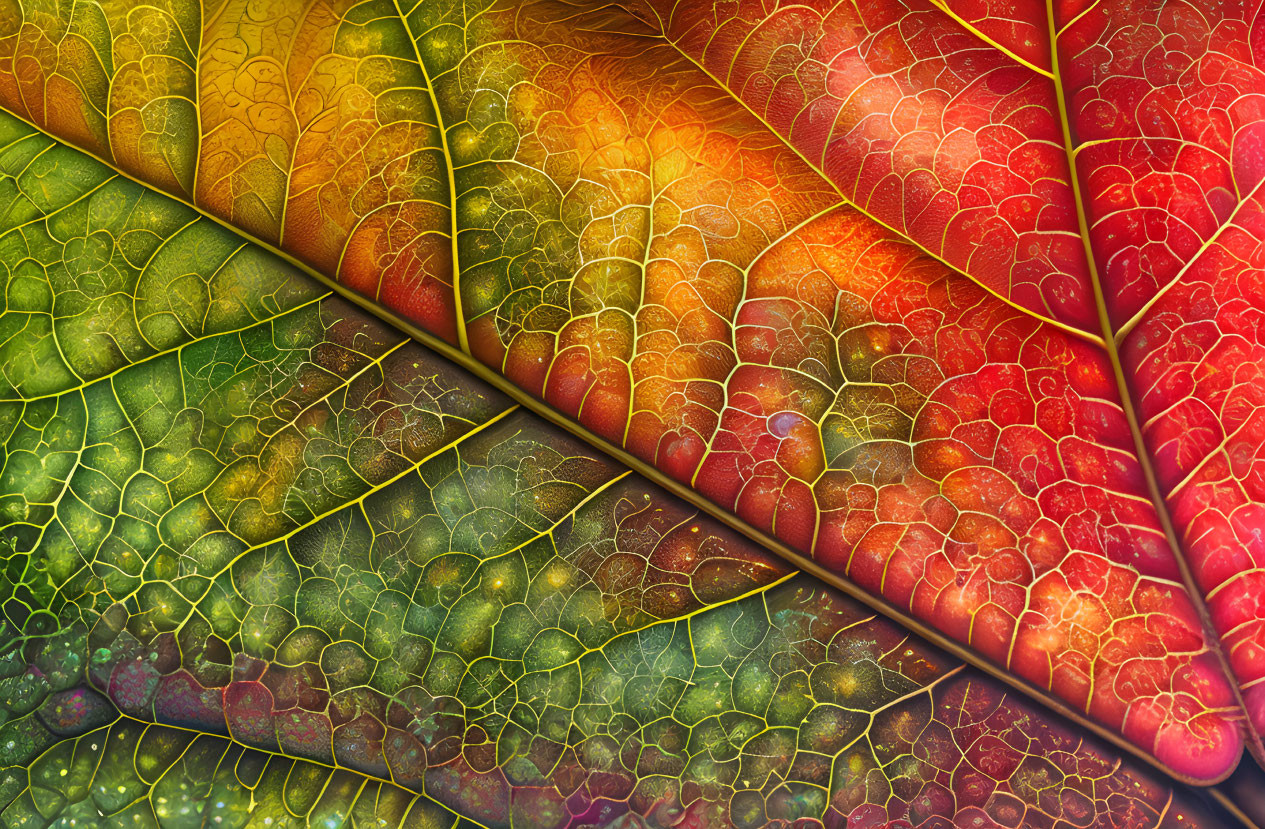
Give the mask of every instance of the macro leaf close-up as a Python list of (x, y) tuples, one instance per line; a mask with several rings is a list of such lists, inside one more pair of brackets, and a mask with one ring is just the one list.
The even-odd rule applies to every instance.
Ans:
[(944, 829), (1263, 829), (1265, 810), (1265, 3), (1226, 0), (0, 0), (0, 827), (294, 827)]

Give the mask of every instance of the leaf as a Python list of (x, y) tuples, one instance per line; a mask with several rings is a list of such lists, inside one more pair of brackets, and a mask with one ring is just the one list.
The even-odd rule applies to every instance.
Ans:
[[(692, 520), (648, 485), (622, 475), (550, 527), (520, 544), (512, 534), (480, 557), (459, 550), (435, 554), (424, 567), (391, 568), (391, 551), (420, 548), (434, 536), (386, 529), (364, 540), (340, 513), (240, 560), (207, 607), (176, 628), (112, 605), (87, 633), (82, 604), (56, 633), (48, 610), (32, 614), (0, 680), (10, 721), (1, 730), (16, 798), (0, 816), (7, 824), (96, 815), (177, 825), (182, 817), (261, 822), (269, 816), (338, 820), (375, 804), (386, 821), (441, 820), (446, 813), (416, 790), (485, 825), (558, 825), (561, 817), (604, 825), (628, 812), (645, 815), (646, 825), (751, 825), (821, 815), (858, 821), (892, 818), (1017, 821), (1048, 813), (1084, 825), (1108, 816), (1139, 826), (1158, 825), (1163, 818), (1218, 825), (1198, 804), (1179, 799), (1152, 779), (861, 608), (802, 576), (707, 606), (671, 595), (684, 578), (713, 591), (762, 556), (706, 521)], [(521, 459), (521, 446), (467, 446), (463, 440), (454, 452)], [(91, 682), (124, 711), (120, 718), (103, 696), (74, 685), (86, 661)], [(244, 619), (214, 613), (226, 598), (246, 611)], [(623, 512), (617, 534), (600, 526), (607, 510)], [(666, 597), (669, 613), (652, 611), (655, 594)], [(380, 491), (398, 501), (403, 480)]]
[[(800, 729), (814, 744), (790, 757), (784, 753), (795, 729), (777, 726), (738, 745), (758, 717), (733, 711), (729, 721), (712, 716), (695, 729), (709, 744), (682, 773), (697, 798), (683, 809), (665, 766), (681, 761), (666, 742), (642, 749), (641, 762), (658, 766), (633, 788), (620, 757), (638, 746), (635, 736), (622, 748), (609, 736), (594, 737), (580, 745), (560, 771), (580, 773), (566, 806), (588, 825), (620, 825), (619, 815), (646, 810), (645, 822), (621, 825), (759, 825), (767, 819), (821, 813), (827, 796), (824, 786), (796, 779), (829, 777), (827, 758), (809, 749), (856, 740), (840, 754), (828, 816), (855, 804), (848, 823), (879, 820), (897, 812), (928, 825), (944, 825), (949, 814), (956, 822), (1033, 822), (1057, 816), (1078, 826), (1109, 818), (1133, 826), (1220, 825), (1200, 804), (1173, 794), (1142, 771), (1118, 765), (1062, 729), (1044, 727), (1024, 705), (1007, 699), (993, 686), (960, 675), (893, 701), (875, 715), (870, 735), (859, 733), (859, 712), (826, 705)], [(7, 749), (0, 784), (7, 805), (0, 814), (5, 826), (79, 825), (244, 826), (356, 825), (477, 826), (400, 782), (248, 747), (230, 738), (174, 726), (152, 725), (118, 714), (100, 694), (81, 686), (46, 694), (36, 709), (0, 727)], [(496, 773), (465, 781), (460, 792), (439, 784), (431, 792), (483, 817), (512, 801), (515, 825), (558, 825), (554, 819), (563, 809), (556, 785), (516, 787), (510, 794)], [(765, 645), (797, 651), (814, 639), (784, 640), (779, 634), (814, 626), (815, 619), (801, 611), (787, 628), (771, 630)], [(770, 797), (748, 787), (721, 804), (712, 799), (736, 775), (765, 775)], [(889, 654), (884, 665), (863, 661), (856, 666), (908, 686)], [(66, 654), (55, 646), (34, 659), (43, 667)], [(25, 674), (0, 680), (2, 686), (39, 673), (33, 665)], [(871, 618), (868, 633), (891, 626)], [(988, 774), (1010, 773), (1010, 782), (997, 783)], [(534, 761), (519, 755), (519, 773)], [(953, 790), (939, 781), (950, 770)], [(5, 714), (14, 714), (9, 696)], [(509, 825), (493, 818), (486, 825)], [(1028, 748), (1015, 750), (1016, 738)]]
[[(1261, 491), (1249, 473), (1259, 442), (1250, 438), (1260, 352), (1248, 320), (1260, 304), (1255, 282), (1260, 273), (1259, 110), (1265, 77), (1251, 58), (1256, 35), (1240, 9), (1200, 9), (1183, 3), (1051, 4), (1049, 11), (1026, 3), (945, 3), (887, 16), (880, 9), (823, 11), (788, 4), (767, 14), (695, 21), (664, 3), (645, 16), (833, 182), (847, 199), (1012, 303), (1096, 334), (1082, 303), (1095, 296), (1110, 365), (1090, 373), (1117, 386), (1100, 397), (1119, 401), (1140, 456), (1140, 469), (1083, 447), (1056, 451), (1073, 484), (1094, 484), (1160, 504), (1154, 519), (1141, 510), (1143, 533), (1099, 528), (1106, 557), (1152, 575), (1184, 580), (1190, 592), (1207, 603), (1199, 619), (1219, 634), (1254, 730), (1265, 722), (1255, 686), (1261, 676), (1253, 533), (1260, 524)], [(1051, 444), (1006, 443), (995, 403), (986, 413), (993, 426), (952, 415), (943, 425), (962, 434), (953, 449), (984, 460), (1019, 483), (1049, 485), (1007, 459), (1031, 453), (1047, 463)], [(1065, 433), (1068, 445), (1087, 437), (1110, 449), (1129, 449), (1116, 416), (1093, 414), (1099, 428)], [(800, 44), (771, 63), (777, 39), (794, 20), (802, 29)], [(1021, 637), (1008, 657), (1019, 673), (1044, 679), (1044, 669), (1023, 666)], [(1053, 253), (1059, 236), (1083, 238), (1084, 254)], [(867, 35), (895, 46), (891, 54), (869, 53)], [(1032, 255), (1057, 267), (1033, 269)], [(1249, 733), (1249, 745), (1260, 755), (1259, 737)], [(983, 385), (984, 394), (1009, 391)], [(1050, 153), (1063, 144), (1065, 160)]]
[[(488, 365), (497, 388), (530, 394), (699, 496), (757, 536), (772, 534), (787, 554), (954, 641), (978, 664), (1003, 669), (1123, 737), (1185, 779), (1216, 780), (1232, 771), (1245, 739), (1259, 754), (1257, 676), (1259, 625), (1253, 583), (1260, 502), (1254, 471), (1256, 172), (1254, 29), (1239, 11), (1101, 4), (907, 3), (685, 7), (655, 0), (622, 7), (558, 2), (282, 5), (256, 14), (246, 3), (91, 6), (84, 11), (12, 0), (0, 34), (0, 105), (163, 191)], [(242, 513), (250, 526), (296, 518), (265, 498)]]
[(294, 827), (320, 825), (409, 825), (437, 829), (470, 825), (432, 801), (384, 781), (368, 780), (354, 773), (246, 749), (223, 738), (117, 718), (109, 725), (57, 742), (27, 770), (23, 769), (26, 786), (0, 817), (9, 825), (102, 825), (197, 826), (206, 825)]
[[(0, 152), (0, 176), (25, 211), (0, 244), (28, 244), (5, 288), (29, 282), (44, 304), (9, 312), (7, 347), (24, 362), (67, 366), (12, 384), (6, 418), (0, 691), (0, 820), (6, 827), (78, 822), (109, 825), (291, 824), (756, 826), (769, 822), (1035, 823), (1223, 826), (1221, 814), (824, 585), (502, 397), (488, 386), (340, 300), (254, 245), (232, 245), (230, 232), (7, 117), (8, 152)], [(174, 262), (202, 270), (185, 278), (188, 306), (145, 305), (146, 263), (198, 243)], [(92, 269), (117, 281), (65, 277), (85, 239), (98, 240)], [(77, 169), (81, 185), (40, 199), (40, 182)], [(89, 344), (119, 343), (103, 355)]]

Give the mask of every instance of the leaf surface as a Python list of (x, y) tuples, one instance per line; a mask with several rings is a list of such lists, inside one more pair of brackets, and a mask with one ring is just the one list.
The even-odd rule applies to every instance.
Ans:
[[(1066, 723), (807, 576), (336, 297), (254, 245), (218, 245), (229, 231), (69, 150), (47, 161), (77, 171), (84, 186), (29, 204), (23, 222), (0, 237), (40, 241), (12, 277), (44, 285), (44, 305), (16, 311), (7, 348), (31, 356), (54, 341), (65, 372), (32, 373), (5, 401), (3, 648), (0, 648), (0, 823), (182, 825), (758, 826), (914, 823), (1217, 825), (1220, 817)], [(207, 290), (198, 307), (145, 312), (138, 308), (145, 269), (137, 264), (199, 239), (203, 253), (176, 261), (205, 270), (188, 276)], [(0, 170), (23, 193), (47, 173), (38, 160), (63, 149), (12, 120)], [(68, 252), (99, 236), (98, 262), (115, 262), (117, 286), (61, 278)], [(110, 362), (82, 363), (93, 342), (120, 343)], [(255, 307), (231, 302), (248, 282)]]
[(1126, 4), (922, 3), (706, 5), (486, 4), (321, 3), (251, 12), (244, 2), (205, 8), (174, 0), (165, 5), (104, 4), (81, 16), (35, 2), (13, 6), (0, 41), (0, 102), (14, 113), (213, 216), (480, 360), (511, 383), (791, 549), (1081, 712), (1187, 779), (1216, 780), (1229, 772), (1260, 713), (1255, 537), (1261, 501), (1255, 482), (1255, 293), (1258, 73), (1251, 59), (1256, 33), (1244, 10), (1132, 9)]

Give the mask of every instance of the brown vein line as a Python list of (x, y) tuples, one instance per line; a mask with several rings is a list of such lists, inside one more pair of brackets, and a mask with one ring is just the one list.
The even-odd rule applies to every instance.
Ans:
[[(900, 241), (910, 245), (958, 275), (966, 279), (1008, 306), (1025, 315), (1056, 328), (1063, 332), (1101, 347), (1103, 342), (1100, 336), (1044, 315), (1017, 303), (951, 263), (942, 256), (874, 215), (845, 194), (836, 182), (770, 125), (766, 119), (735, 94), (708, 69), (681, 49), (678, 44), (667, 37), (660, 21), (660, 33), (646, 36), (666, 43), (679, 55), (707, 77), (716, 86), (717, 90), (733, 101), (754, 118), (784, 147), (793, 153), (831, 188), (842, 202), (885, 229)], [(614, 5), (640, 20), (638, 16), (621, 4), (622, 0)]]
[[(683, 501), (810, 574), (996, 680), (1012, 688), (1170, 778), (1188, 784), (1204, 786), (1221, 782), (1230, 772), (1209, 781), (1178, 774), (1143, 749), (1074, 708), (1045, 689), (1013, 673), (916, 618), (885, 599), (873, 595), (781, 541), (751, 525), (640, 458), (594, 434), (463, 351), (377, 303), (352, 290), (282, 250), (179, 197), (120, 170), (119, 174), (143, 187), (182, 204), (233, 233), (274, 254), (354, 304), (413, 337), (417, 341), (478, 377), (549, 423), (564, 430), (651, 481)], [(51, 134), (2, 106), (0, 109), (44, 134), (116, 170), (97, 155)]]
[(1209, 798), (1217, 804), (1220, 808), (1240, 822), (1247, 829), (1265, 829), (1262, 825), (1254, 820), (1239, 804), (1236, 799), (1225, 791), (1223, 786), (1214, 786), (1207, 789)]
[[(1238, 708), (1240, 728), (1254, 756), (1265, 757), (1265, 747), (1249, 718), (1238, 680), (1225, 654), (1221, 638), (1212, 622), (1202, 591), (1195, 580), (1187, 558), (1186, 551), (1178, 536), (1157, 478), (1150, 453), (1142, 432), (1132, 388), (1126, 377), (1105, 300), (1105, 295), (1092, 247), (1084, 199), (1078, 177), (1071, 126), (1060, 72), (1053, 0), (1047, 0), (1046, 7), (1051, 56), (1059, 117), (1064, 137), (1064, 148), (1076, 209), (1079, 230), (1093, 290), (1095, 304), (1103, 334), (1103, 342), (1120, 396), (1122, 406), (1153, 508), (1182, 577), (1182, 582), (1198, 615), (1208, 648), (1215, 656), (1232, 690)], [(1217, 783), (1229, 776), (1237, 765), (1238, 761), (1229, 770)]]
[(1243, 763), (1231, 778), (1223, 783), (1207, 791), (1207, 796), (1214, 800), (1226, 810), (1237, 817), (1244, 825), (1253, 829), (1265, 829), (1265, 775), (1261, 768), (1252, 763)]

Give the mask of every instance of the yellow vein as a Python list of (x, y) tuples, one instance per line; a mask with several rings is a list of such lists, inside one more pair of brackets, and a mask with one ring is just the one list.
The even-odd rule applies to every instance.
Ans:
[[(1058, 113), (1063, 130), (1064, 146), (1084, 255), (1091, 281), (1096, 308), (1103, 334), (1103, 340), (1139, 464), (1154, 511), (1181, 574), (1183, 584), (1199, 617), (1207, 647), (1216, 657), (1247, 725), (1246, 732), (1259, 757), (1265, 754), (1260, 737), (1246, 717), (1247, 708), (1234, 672), (1224, 651), (1223, 645), (1186, 557), (1186, 551), (1178, 536), (1164, 497), (1159, 488), (1157, 475), (1142, 432), (1131, 389), (1124, 372), (1089, 234), (1089, 225), (1075, 161), (1074, 145), (1068, 108), (1060, 74), (1053, 0), (1047, 0), (1047, 21)], [(1237, 765), (1237, 761), (1225, 772), (1227, 777)]]
[(948, 16), (981, 41), (1032, 71), (1050, 79), (1054, 79), (1053, 73), (1030, 62), (984, 33), (974, 25), (956, 13), (942, 0), (929, 0), (935, 7)]
[(255, 319), (239, 327), (205, 334), (170, 348), (161, 350), (121, 366), (108, 373), (84, 381), (77, 385), (46, 394), (28, 397), (0, 398), (0, 403), (27, 403), (59, 397), (85, 389), (97, 383), (113, 379), (118, 375), (133, 368), (182, 351), (188, 347), (218, 338), (241, 333), (268, 324), (273, 323), (329, 298), (333, 293), (328, 291), (314, 298), (265, 318)]
[(425, 81), (441, 142), (441, 148), (444, 158), (449, 192), (451, 263), (451, 275), (459, 350), (468, 354), (469, 348), (460, 283), (460, 271), (458, 237), (457, 194), (455, 179), (455, 163), (449, 145), (444, 120), (429, 71), (422, 59), (414, 36), (397, 0), (392, 0), (407, 38), (411, 44), (416, 61)]
[(1265, 179), (1261, 180), (1253, 188), (1246, 198), (1242, 199), (1231, 214), (1197, 250), (1170, 281), (1158, 289), (1152, 297), (1132, 316), (1121, 326), (1115, 335), (1116, 344), (1120, 344), (1127, 336), (1147, 315), (1154, 305), (1174, 287), (1180, 283), (1188, 272), (1201, 258), (1207, 250), (1217, 244), (1223, 234), (1234, 226), (1241, 210), (1255, 198), (1265, 184)]
[[(348, 508), (358, 505), (419, 470), (427, 463), (496, 424), (519, 409), (518, 405), (513, 405), (459, 436), (449, 443), (436, 449), (379, 484), (372, 486), (359, 496), (344, 501), (306, 520), (284, 533), (267, 540), (247, 546), (216, 571), (206, 576), (210, 583), (229, 571), (248, 554), (275, 544), (288, 542), (291, 538)], [(142, 583), (117, 601), (124, 602), (136, 595), (146, 584), (163, 583), (173, 587), (166, 579), (156, 579), (147, 583)], [(182, 625), (198, 611), (197, 602), (192, 602), (189, 613), (177, 626)]]
[[(600, 653), (618, 641), (630, 637), (634, 637), (652, 628), (687, 622), (705, 613), (745, 601), (751, 598), (765, 594), (801, 575), (798, 571), (792, 571), (767, 584), (761, 585), (734, 596), (709, 604), (705, 604), (695, 609), (675, 616), (661, 618), (632, 629), (619, 632), (602, 645), (587, 648), (569, 661), (548, 669), (533, 672), (548, 672), (571, 665), (578, 665), (581, 660), (595, 653)], [(699, 659), (694, 651), (692, 627), (689, 632), (691, 652), (695, 670), (699, 669)], [(765, 611), (767, 616), (767, 605)]]
[[(132, 722), (144, 727), (146, 731), (152, 728), (173, 730), (237, 746), (249, 752), (261, 754), (288, 763), (313, 765), (335, 772), (347, 772), (368, 781), (390, 786), (413, 795), (414, 802), (425, 800), (454, 816), (455, 820), (454, 826), (466, 820), (480, 829), (487, 829), (483, 824), (474, 819), (456, 812), (424, 791), (420, 792), (404, 786), (391, 779), (382, 777), (351, 767), (265, 749), (245, 743), (233, 737), (188, 727), (142, 719), (116, 709), (120, 719)], [(99, 730), (108, 732), (119, 720)], [(323, 798), (325, 787), (314, 804), (313, 809)], [(91, 734), (98, 733), (93, 731), (74, 739), (80, 740)], [(363, 789), (363, 785), (353, 800), (353, 805)], [(328, 785), (331, 774), (324, 785)], [(406, 815), (412, 812), (411, 806)], [(56, 749), (55, 745), (47, 751)]]
[(772, 136), (776, 136), (784, 147), (793, 153), (810, 169), (834, 190), (839, 199), (870, 220), (884, 228), (899, 240), (916, 248), (954, 273), (967, 279), (1009, 307), (1071, 335), (1099, 346), (1104, 345), (1100, 336), (1039, 313), (1030, 308), (1017, 303), (975, 277), (954, 265), (938, 253), (877, 217), (845, 194), (842, 189), (833, 179), (826, 175), (820, 166), (809, 160), (800, 149), (789, 142), (744, 100), (735, 94), (707, 68), (661, 32), (650, 37), (668, 44), (678, 54), (711, 80), (718, 90), (724, 93), (760, 123)]

